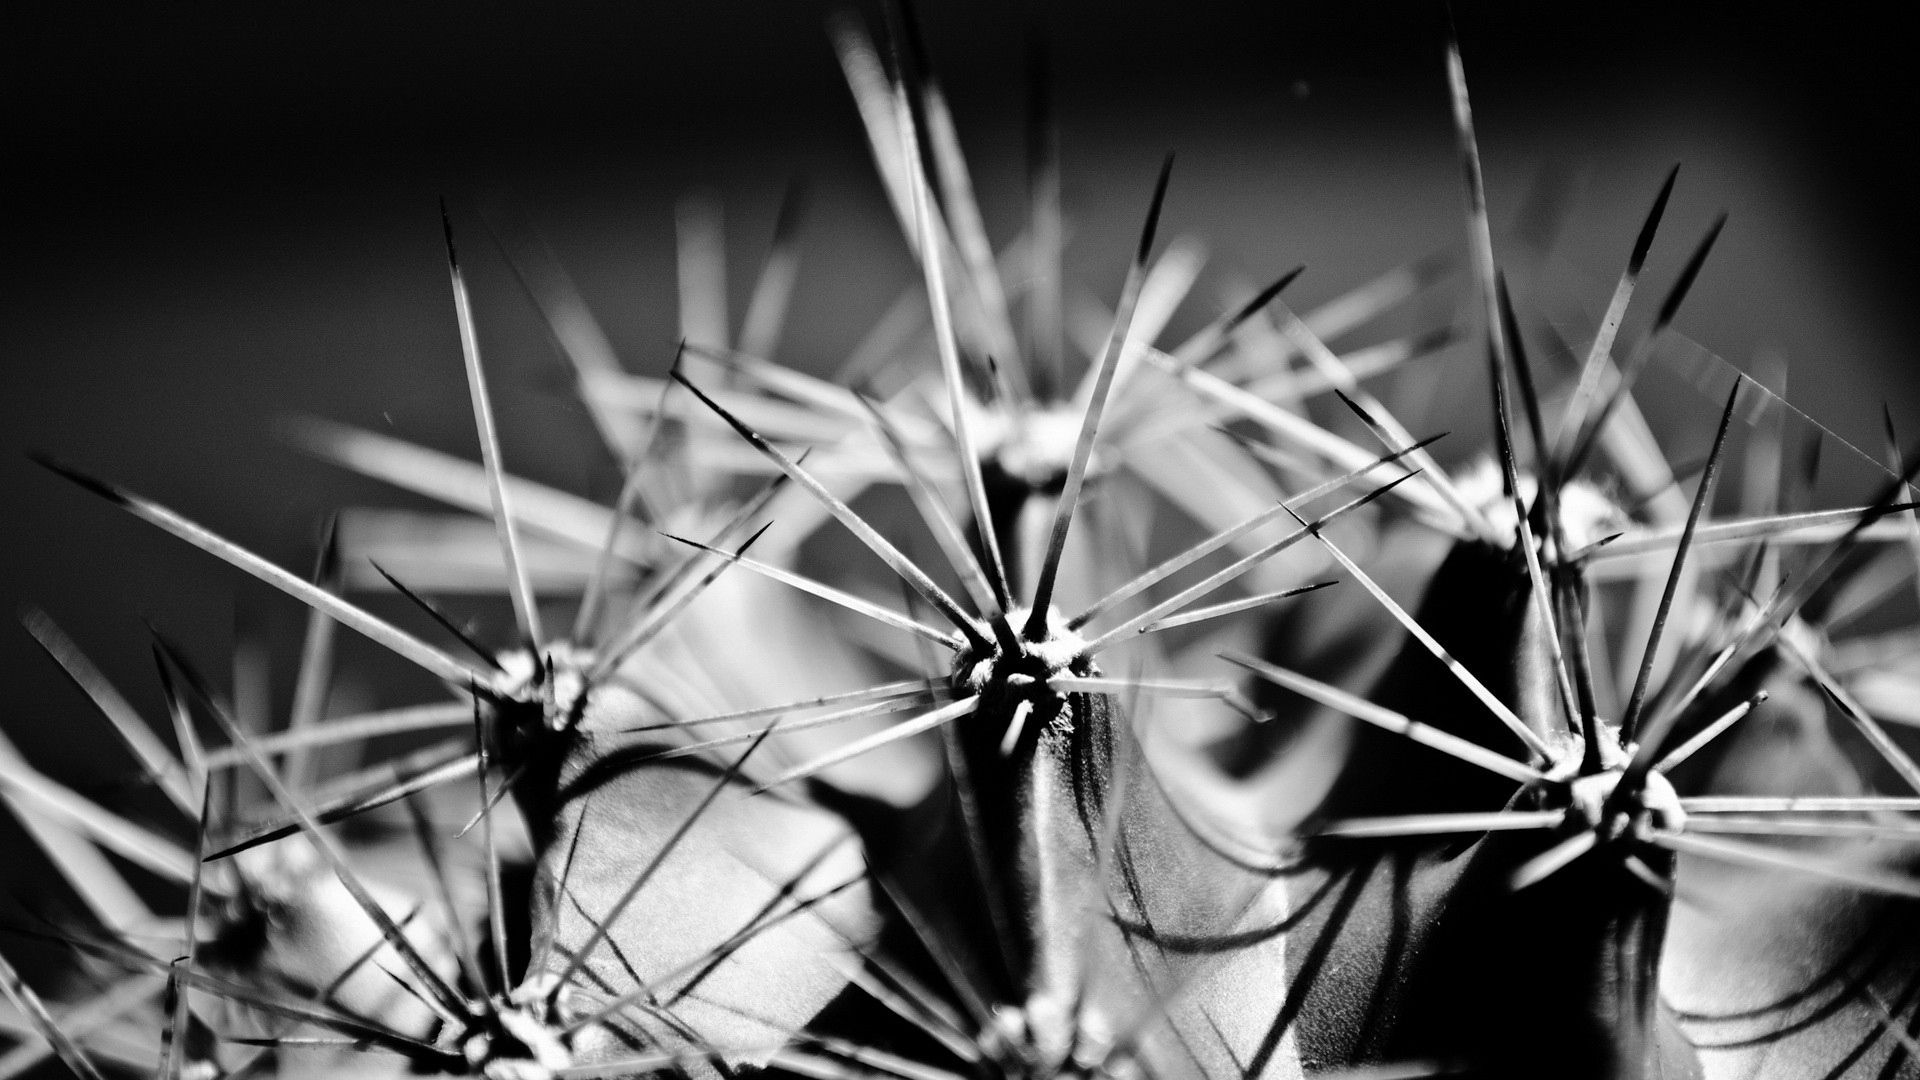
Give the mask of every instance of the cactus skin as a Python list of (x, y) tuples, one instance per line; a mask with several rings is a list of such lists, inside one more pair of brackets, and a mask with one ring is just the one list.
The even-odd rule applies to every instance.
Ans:
[[(1524, 786), (1268, 692), (1269, 727), (1239, 726), (1201, 755), (1166, 730), (1232, 723), (1199, 707), (1049, 687), (1052, 678), (1101, 678), (1090, 648), (1049, 609), (1000, 611), (993, 642), (957, 642), (945, 689), (973, 706), (947, 733), (944, 783), (926, 746), (894, 743), (886, 777), (843, 763), (766, 794), (756, 784), (845, 743), (779, 736), (687, 756), (701, 711), (662, 705), (681, 659), (729, 651), (698, 674), (762, 703), (843, 689), (832, 676), (803, 691), (790, 666), (775, 678), (786, 693), (739, 687), (758, 656), (802, 646), (826, 656), (840, 645), (804, 616), (770, 631), (737, 605), (671, 655), (641, 655), (611, 678), (590, 678), (592, 647), (556, 640), (501, 658), (516, 670), (481, 693), (485, 744), (530, 826), (533, 865), (524, 953), (502, 985), (460, 986), (470, 1017), (439, 1023), (417, 988), (400, 989), (398, 957), (301, 838), (246, 852), (200, 912), (212, 927), (177, 973), (216, 972), (307, 1001), (371, 949), (383, 966), (348, 974), (333, 996), (402, 1046), (401, 1067), (537, 1080), (581, 1069), (708, 1076), (761, 1068), (835, 1079), (868, 1071), (918, 1080), (917, 1059), (952, 1047), (909, 1024), (884, 1024), (846, 970), (917, 955), (905, 914), (862, 877), (863, 860), (910, 893), (974, 972), (989, 1015), (964, 1022), (955, 1075), (994, 1078), (1291, 1077), (1357, 1063), (1437, 1062), (1475, 1076), (1687, 1080), (1725, 1075), (1909, 1076), (1920, 1067), (1883, 1029), (1913, 1024), (1920, 983), (1908, 978), (1910, 902), (1709, 872), (1649, 840), (1685, 831), (1680, 792), (1736, 790), (1762, 760), (1783, 794), (1890, 791), (1902, 770), (1837, 739), (1824, 687), (1770, 646), (1703, 697), (1666, 738), (1676, 743), (1764, 685), (1780, 699), (1769, 715), (1614, 806), (1613, 791), (1631, 752), (1584, 700), (1585, 721), (1607, 741), (1582, 747), (1564, 727), (1539, 601), (1518, 550), (1464, 538), (1418, 566), (1389, 568), (1424, 590), (1415, 616), (1552, 750), (1536, 758), (1422, 650), (1363, 618), (1362, 648), (1327, 659), (1325, 635), (1295, 635), (1292, 615), (1269, 625), (1267, 659), (1311, 669), (1433, 729), (1550, 773)], [(985, 457), (987, 522), (968, 522), (976, 550), (995, 537), (1024, 595), (1069, 474), (1018, 467)], [(1542, 810), (1566, 816), (1550, 830), (1370, 842), (1315, 835), (1316, 823), (1357, 817)], [(1628, 869), (1631, 856), (1649, 877), (1765, 894), (1746, 908), (1766, 931), (1744, 950), (1706, 913), (1675, 906)], [(935, 88), (901, 75), (905, 112), (929, 126), (945, 201), (965, 187)], [(1285, 806), (1212, 820), (1244, 779), (1293, 769)], [(1517, 892), (1515, 872), (1588, 828), (1599, 834), (1594, 853)], [(1912, 868), (1906, 855), (1824, 841), (1807, 848), (1854, 858), (1898, 887)], [(1093, 544), (1069, 546), (1062, 605), (1099, 595)], [(156, 1024), (195, 1049), (162, 1074), (218, 1071), (202, 1023), (181, 1034), (168, 1006)], [(359, 1057), (281, 1049), (281, 1072), (361, 1069)], [(1593, 600), (1580, 565), (1550, 564), (1555, 593)], [(421, 937), (441, 978), (459, 978), (441, 926)], [(404, 898), (382, 887), (379, 910), (399, 918)], [(941, 228), (965, 233), (965, 212), (949, 204)], [(1822, 630), (1821, 596), (1797, 617)], [(141, 953), (134, 968), (165, 971), (165, 958)], [(568, 1028), (616, 1001), (604, 1022)], [(508, 519), (495, 474), (494, 513)], [(817, 910), (779, 904), (819, 896)]]
[[(844, 820), (793, 796), (753, 798), (748, 779), (730, 778), (683, 839), (674, 831), (723, 774), (702, 756), (647, 763), (646, 756), (684, 744), (668, 727), (664, 739), (621, 736), (622, 729), (661, 722), (659, 710), (619, 683), (604, 683), (585, 692), (564, 658), (552, 688), (553, 715), (577, 718), (562, 736), (523, 723), (504, 727), (502, 758), (524, 763), (514, 793), (532, 825), (536, 862), (531, 915), (532, 936), (544, 947), (529, 981), (560, 976), (585, 945), (597, 943), (561, 1010), (569, 1021), (650, 986), (659, 1012), (625, 1009), (615, 1023), (590, 1029), (570, 1047), (579, 1063), (616, 1058), (646, 1048), (768, 1047), (727, 1061), (732, 1064), (764, 1064), (773, 1047), (810, 1022), (845, 986), (833, 964), (850, 946), (830, 926), (862, 943), (874, 930), (857, 846)], [(793, 898), (828, 897), (814, 919), (795, 919), (749, 934), (789, 890)], [(609, 925), (601, 921), (656, 855), (661, 869)], [(747, 934), (724, 953), (659, 987), (656, 980), (712, 946)], [(606, 941), (594, 942), (604, 924)]]
[[(1507, 885), (1512, 872), (1551, 845), (1554, 838), (1493, 833), (1482, 839), (1322, 841), (1308, 860), (1325, 868), (1295, 880), (1296, 903), (1307, 909), (1296, 949), (1328, 948), (1324, 973), (1309, 991), (1299, 1028), (1308, 1061), (1435, 1060), (1470, 1063), (1490, 1076), (1524, 1076), (1549, 1059), (1564, 1075), (1602, 1079), (1643, 1074), (1636, 1061), (1653, 1061), (1646, 1076), (1697, 1076), (1686, 1043), (1654, 1006), (1659, 953), (1665, 930), (1665, 906), (1617, 867), (1586, 865), (1519, 894)], [(1547, 721), (1558, 709), (1534, 594), (1518, 554), (1509, 547), (1465, 540), (1452, 545), (1429, 577), (1414, 618), (1471, 671), (1498, 673), (1487, 685), (1542, 737), (1561, 739)], [(1322, 810), (1334, 818), (1499, 810), (1518, 802), (1513, 783), (1368, 726), (1355, 734), (1348, 763)], [(1420, 646), (1408, 641), (1379, 677), (1369, 699), (1521, 760), (1528, 751)], [(1488, 984), (1475, 994), (1462, 994), (1459, 973), (1474, 970), (1515, 972), (1511, 985)]]

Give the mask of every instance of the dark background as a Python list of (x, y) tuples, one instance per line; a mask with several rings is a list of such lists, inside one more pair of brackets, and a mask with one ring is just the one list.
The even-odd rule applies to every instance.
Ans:
[[(315, 412), (474, 455), (434, 203), (446, 194), (467, 239), (508, 460), (521, 472), (606, 498), (611, 480), (538, 321), (485, 241), (470, 208), (506, 191), (548, 235), (634, 370), (663, 368), (675, 340), (672, 203), (698, 187), (726, 200), (736, 320), (789, 178), (813, 181), (799, 290), (782, 359), (823, 370), (857, 340), (911, 276), (823, 28), (826, 4), (654, 1), (507, 10), (471, 5), (175, 5), (8, 13), (0, 44), (0, 151), (11, 192), (0, 206), (0, 598), (46, 607), (156, 721), (161, 715), (140, 617), (156, 619), (212, 667), (226, 662), (236, 620), (287, 643), (302, 616), (290, 603), (30, 465), (22, 451), (40, 448), (131, 486), (301, 571), (323, 509), (356, 499), (405, 500), (280, 448), (265, 429), (274, 415)], [(1682, 180), (1649, 276), (1666, 282), (1716, 211), (1732, 220), (1679, 325), (1734, 362), (1775, 347), (1796, 363), (1790, 398), (1850, 438), (1876, 440), (1881, 398), (1920, 433), (1920, 387), (1909, 373), (1917, 209), (1908, 168), (1916, 111), (1911, 38), (1892, 16), (1810, 7), (1461, 3), (1457, 11), (1495, 213), (1510, 212), (1545, 166), (1577, 181), (1564, 255), (1599, 281), (1611, 281), (1662, 173), (1682, 160)], [(1206, 240), (1215, 259), (1187, 318), (1204, 318), (1222, 286), (1309, 265), (1293, 296), (1307, 305), (1462, 234), (1440, 47), (1441, 9), (1425, 4), (994, 3), (926, 5), (926, 31), (973, 161), (996, 239), (1010, 238), (1021, 215), (1021, 107), (1028, 33), (1044, 25), (1054, 56), (1070, 212), (1078, 226), (1068, 270), (1110, 296), (1160, 155), (1180, 153), (1164, 228)], [(5, 730), (45, 771), (110, 800), (127, 777), (100, 724), (16, 625), (0, 626)], [(32, 862), (8, 860), (0, 876), (32, 881)], [(291, 656), (274, 673), (289, 693)]]

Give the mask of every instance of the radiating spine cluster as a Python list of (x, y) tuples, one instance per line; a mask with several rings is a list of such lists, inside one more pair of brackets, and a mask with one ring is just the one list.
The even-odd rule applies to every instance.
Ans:
[[(359, 510), (331, 529), (309, 581), (155, 503), (50, 459), (51, 470), (301, 602), (313, 613), (286, 729), (250, 730), (185, 647), (153, 632), (171, 746), (43, 612), (24, 625), (107, 720), (175, 820), (146, 826), (41, 774), (0, 740), (0, 792), (87, 905), (84, 919), (15, 921), (7, 929), (78, 957), (72, 990), (0, 965), (19, 1045), (0, 1061), (1, 1079), (54, 1055), (79, 1076), (438, 1072), (508, 1080), (765, 1071), (824, 1079), (1920, 1075), (1920, 955), (1907, 928), (1920, 772), (1893, 722), (1920, 722), (1909, 602), (1898, 628), (1842, 633), (1920, 567), (1920, 529), (1907, 498), (1920, 458), (1868, 459), (1874, 497), (1837, 510), (1754, 503), (1797, 482), (1782, 465), (1788, 432), (1833, 438), (1745, 373), (1712, 367), (1725, 401), (1698, 469), (1674, 470), (1634, 404), (1725, 221), (1716, 221), (1618, 363), (1615, 348), (1678, 175), (1666, 176), (1566, 388), (1526, 348), (1561, 325), (1525, 321), (1496, 256), (1459, 48), (1445, 59), (1466, 190), (1468, 322), (1340, 351), (1332, 345), (1445, 278), (1451, 257), (1420, 259), (1303, 316), (1281, 299), (1295, 269), (1165, 349), (1156, 343), (1196, 280), (1198, 251), (1180, 240), (1155, 254), (1174, 161), (1161, 166), (1132, 261), (1111, 311), (1066, 302), (1058, 161), (1038, 94), (1025, 232), (994, 250), (944, 97), (906, 12), (892, 12), (885, 57), (849, 19), (832, 36), (921, 281), (833, 380), (774, 361), (797, 267), (792, 192), (736, 344), (728, 342), (710, 217), (682, 212), (683, 332), (668, 379), (631, 377), (554, 259), (516, 223), (489, 221), (563, 354), (623, 483), (611, 506), (515, 478), (502, 459), (480, 333), (444, 206), (449, 277), (480, 463), (319, 420), (288, 425), (295, 445), (456, 510), (432, 523)], [(1488, 462), (1451, 472), (1371, 387), (1465, 343), (1485, 364), (1493, 439)], [(445, 700), (349, 716), (325, 715), (336, 624), (361, 633), (443, 684)], [(478, 537), (513, 613), (505, 646), (435, 607)], [(349, 600), (349, 585), (389, 587), (414, 607), (418, 634)], [(814, 536), (837, 528), (874, 559), (864, 568), (821, 559)], [(1714, 509), (1742, 442), (1740, 517)], [(157, 911), (122, 866), (179, 892)]]

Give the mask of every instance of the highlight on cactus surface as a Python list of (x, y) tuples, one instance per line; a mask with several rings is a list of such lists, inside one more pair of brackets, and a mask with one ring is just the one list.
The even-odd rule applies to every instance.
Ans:
[[(0, 737), (0, 797), (81, 902), (76, 910), (15, 895), (0, 925), (0, 1078), (61, 1066), (81, 1076), (469, 1075), (508, 1079), (768, 1073), (832, 1080), (995, 1077), (1920, 1077), (1920, 949), (1916, 949), (1920, 579), (1919, 461), (1886, 415), (1884, 445), (1863, 449), (1787, 403), (1784, 367), (1740, 369), (1684, 335), (1676, 322), (1726, 223), (1677, 241), (1662, 225), (1683, 171), (1653, 177), (1616, 278), (1593, 281), (1557, 257), (1536, 205), (1511, 229), (1486, 196), (1461, 43), (1435, 42), (1433, 93), (1451, 109), (1462, 239), (1296, 312), (1290, 268), (1222, 303), (1181, 340), (1167, 332), (1197, 283), (1204, 249), (1161, 228), (1182, 187), (1175, 158), (1135, 178), (1143, 220), (1110, 295), (1069, 276), (1061, 161), (1039, 78), (1030, 105), (1024, 217), (996, 248), (948, 99), (909, 10), (890, 6), (880, 33), (845, 15), (828, 32), (916, 278), (832, 377), (782, 362), (804, 193), (790, 189), (742, 319), (729, 323), (717, 218), (698, 198), (677, 209), (680, 343), (664, 376), (639, 375), (520, 211), (442, 212), (449, 289), (475, 449), (465, 457), (311, 414), (272, 418), (288, 446), (396, 490), (392, 504), (339, 508), (307, 574), (276, 564), (161, 503), (51, 457), (48, 471), (280, 593), (308, 619), (286, 715), (262, 707), (266, 660), (239, 641), (231, 691), (207, 674), (215, 651), (154, 624), (150, 652), (166, 715), (149, 717), (60, 624), (57, 596), (21, 612), (21, 627), (77, 689), (75, 725), (107, 723), (128, 788), (93, 791), (52, 779)], [(622, 484), (606, 502), (517, 474), (468, 277), (473, 259), (498, 255), (569, 365), (569, 393)], [(343, 709), (343, 626), (432, 693)], [(1439, 373), (1486, 388), (1477, 416), (1431, 417), (1415, 407)], [(4, 958), (58, 955), (54, 972)], [(1678, 271), (1642, 275), (1669, 248)]]

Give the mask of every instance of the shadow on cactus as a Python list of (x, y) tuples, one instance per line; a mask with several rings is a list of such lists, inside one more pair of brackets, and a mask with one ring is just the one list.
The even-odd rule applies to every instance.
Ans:
[[(308, 581), (150, 501), (57, 463), (54, 471), (297, 599), (312, 612), (292, 714), (269, 733), (195, 671), (191, 650), (154, 635), (172, 748), (43, 613), (25, 625), (115, 730), (173, 819), (152, 828), (45, 777), (0, 742), (0, 790), (91, 909), (78, 919), (16, 918), (9, 929), (78, 956), (79, 993), (54, 993), (0, 964), (19, 1044), (0, 1077), (53, 1055), (79, 1075), (414, 1072), (519, 1078), (777, 1072), (818, 1078), (1919, 1075), (1920, 967), (1909, 930), (1920, 775), (1898, 726), (1920, 722), (1912, 647), (1920, 534), (1890, 419), (1884, 461), (1826, 431), (1762, 383), (1686, 340), (1673, 323), (1722, 226), (1716, 221), (1630, 347), (1617, 348), (1676, 177), (1662, 185), (1604, 309), (1535, 235), (1510, 295), (1486, 207), (1459, 49), (1445, 53), (1466, 190), (1468, 319), (1354, 347), (1356, 330), (1400, 320), (1462, 260), (1438, 252), (1299, 315), (1281, 297), (1299, 270), (1224, 304), (1186, 341), (1156, 345), (1198, 278), (1200, 247), (1180, 238), (1155, 255), (1170, 158), (1114, 306), (1068, 298), (1059, 161), (1037, 78), (1024, 232), (995, 251), (942, 90), (907, 12), (894, 12), (884, 57), (850, 19), (832, 37), (920, 280), (833, 380), (790, 369), (774, 357), (797, 265), (797, 198), (790, 195), (736, 342), (729, 340), (714, 220), (696, 203), (682, 209), (682, 343), (666, 380), (632, 376), (532, 228), (495, 208), (487, 222), (562, 353), (623, 485), (610, 506), (511, 476), (502, 458), (475, 318), (447, 224), (450, 278), (480, 462), (314, 419), (283, 427), (304, 450), (447, 505), (450, 515), (354, 508), (330, 532)], [(1487, 371), (1493, 451), (1464, 467), (1388, 407), (1386, 380), (1429, 377), (1452, 356)], [(444, 700), (355, 715), (327, 715), (335, 625), (358, 631), (444, 684)], [(1635, 392), (1721, 410), (1697, 466), (1673, 467)], [(503, 645), (446, 615), (430, 596), (504, 593), (513, 623)], [(415, 608), (416, 634), (346, 598), (356, 587), (395, 591)], [(1839, 509), (1814, 500), (1821, 449), (1854, 491)], [(157, 915), (122, 863), (185, 894)]]

